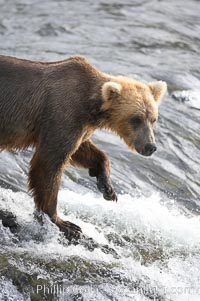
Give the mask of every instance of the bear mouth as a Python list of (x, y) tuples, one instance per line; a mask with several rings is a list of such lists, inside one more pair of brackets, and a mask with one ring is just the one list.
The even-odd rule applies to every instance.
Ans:
[(141, 149), (137, 147), (135, 147), (136, 152), (141, 155), (144, 156), (145, 156), (142, 149)]
[(146, 157), (150, 157), (153, 153), (147, 153), (149, 154), (142, 152), (141, 151), (141, 155)]
[(135, 148), (135, 149), (137, 152), (138, 153), (142, 156), (146, 157), (150, 157), (153, 153), (154, 152), (146, 152), (145, 149), (141, 149)]
[(136, 149), (137, 152), (141, 155), (146, 157), (150, 157), (157, 149), (158, 148), (154, 145), (151, 145), (151, 148), (146, 149), (145, 147), (142, 149)]

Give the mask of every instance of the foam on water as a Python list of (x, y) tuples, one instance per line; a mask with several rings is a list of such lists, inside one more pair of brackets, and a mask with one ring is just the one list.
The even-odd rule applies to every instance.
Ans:
[[(15, 193), (9, 190), (0, 189), (0, 207), (13, 212), (22, 228), (19, 237), (19, 242), (12, 246), (9, 241), (14, 237), (8, 230), (1, 226), (1, 230), (4, 234), (2, 245), (3, 249), (16, 254), (30, 254), (33, 259), (41, 258), (61, 261), (74, 256), (96, 264), (113, 264), (113, 270), (132, 282), (139, 279), (147, 286), (151, 287), (170, 300), (197, 300), (197, 291), (200, 278), (200, 269), (198, 264), (200, 257), (200, 217), (192, 215), (176, 205), (174, 201), (163, 202), (159, 194), (155, 193), (148, 197), (133, 198), (129, 195), (120, 195), (118, 203), (107, 202), (94, 193), (88, 192), (82, 194), (68, 190), (62, 190), (59, 194), (59, 212), (62, 217), (76, 223), (81, 226), (84, 233), (91, 237), (100, 244), (105, 244), (114, 249), (119, 254), (117, 258), (111, 254), (106, 254), (98, 247), (91, 251), (81, 245), (74, 246), (64, 243), (62, 236), (56, 227), (47, 219), (44, 226), (39, 225), (33, 218), (33, 203), (29, 196), (21, 192)], [(134, 300), (143, 300), (135, 298), (139, 293), (135, 291)], [(40, 271), (39, 276), (43, 277), (45, 273)], [(41, 235), (38, 241), (37, 234)]]
[(183, 102), (188, 106), (192, 108), (200, 110), (200, 91), (198, 90), (184, 90), (182, 91), (175, 91), (172, 93), (172, 97), (173, 97), (177, 100), (181, 102)]
[(24, 297), (23, 296), (12, 283), (13, 282), (1, 279), (0, 284), (0, 300), (8, 300), (7, 297), (8, 295), (9, 297), (9, 301), (24, 301)]
[[(154, 193), (148, 198), (141, 196), (138, 200), (129, 195), (121, 195), (117, 204), (112, 202), (106, 202), (101, 197), (97, 197), (95, 194), (87, 193), (81, 196), (75, 192), (69, 191), (60, 191), (60, 201), (59, 208), (70, 212), (69, 217), (73, 222), (77, 222), (83, 229), (85, 233), (105, 243), (104, 238), (102, 241), (102, 234), (96, 236), (97, 232), (94, 227), (97, 226), (106, 232), (112, 230), (121, 234), (126, 234), (130, 237), (134, 236), (136, 230), (144, 233), (150, 237), (161, 237), (166, 240), (174, 241), (175, 244), (182, 243), (187, 248), (193, 248), (193, 244), (200, 242), (200, 216), (193, 217), (189, 215), (187, 216), (179, 209), (175, 206), (173, 206), (173, 201), (169, 201), (168, 205), (172, 208), (170, 210), (166, 205), (161, 203), (161, 199), (159, 193)], [(80, 222), (75, 218), (78, 214), (87, 222), (85, 223), (81, 221)], [(93, 232), (92, 229), (91, 224), (93, 224)], [(88, 228), (88, 221), (90, 223)]]
[[(84, 233), (93, 238), (97, 243), (96, 247), (88, 247), (88, 242), (77, 245), (69, 245), (57, 228), (46, 218), (43, 226), (33, 219), (33, 202), (27, 194), (21, 192), (15, 193), (9, 190), (0, 189), (0, 208), (15, 213), (20, 227), (19, 233), (14, 234), (0, 224), (0, 259), (5, 260), (5, 269), (1, 274), (6, 275), (0, 282), (0, 300), (30, 300), (15, 289), (18, 285), (10, 280), (25, 280), (30, 290), (35, 285), (32, 279), (35, 272), (40, 280), (44, 279), (53, 282), (66, 280), (69, 291), (58, 300), (80, 301), (79, 294), (83, 295), (85, 300), (105, 300), (140, 301), (152, 299), (158, 300), (199, 301), (200, 266), (200, 220), (198, 215), (200, 211), (199, 202), (200, 188), (199, 184), (200, 166), (199, 152), (200, 138), (199, 115), (200, 103), (199, 94), (200, 78), (199, 58), (200, 54), (199, 39), (200, 20), (199, 16), (200, 2), (195, 0), (187, 1), (182, 5), (180, 0), (170, 1), (150, 1), (114, 0), (106, 1), (33, 1), (10, 1), (2, 0), (0, 27), (1, 53), (37, 60), (51, 60), (62, 59), (76, 53), (84, 55), (101, 70), (110, 74), (129, 75), (146, 81), (163, 80), (167, 81), (169, 93), (160, 107), (158, 127), (156, 131), (157, 153), (149, 160), (138, 155), (133, 156), (116, 137), (101, 132), (94, 137), (97, 143), (111, 157), (113, 185), (117, 193), (124, 191), (129, 194), (119, 196), (119, 203), (107, 202), (90, 190), (96, 191), (96, 183), (83, 171), (66, 171), (70, 179), (63, 175), (61, 187), (70, 189), (61, 190), (59, 196), (59, 215), (81, 226)], [(32, 155), (32, 150), (20, 154), (4, 152), (0, 155), (0, 185), (18, 191), (26, 191), (28, 164)], [(70, 298), (71, 290), (78, 298)], [(177, 201), (167, 200), (169, 195)], [(191, 212), (177, 204), (185, 205)], [(154, 189), (162, 193), (164, 199)], [(149, 289), (155, 291), (151, 295)]]

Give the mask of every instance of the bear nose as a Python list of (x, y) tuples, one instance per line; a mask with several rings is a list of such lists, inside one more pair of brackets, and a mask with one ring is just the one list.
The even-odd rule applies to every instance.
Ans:
[(144, 155), (149, 156), (153, 154), (157, 149), (156, 145), (151, 143), (147, 143), (144, 148)]

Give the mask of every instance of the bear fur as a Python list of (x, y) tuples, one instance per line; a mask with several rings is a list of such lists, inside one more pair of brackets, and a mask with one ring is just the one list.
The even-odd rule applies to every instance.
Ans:
[(81, 231), (80, 227), (66, 221), (61, 220), (57, 214), (57, 197), (62, 171), (67, 164), (87, 168), (91, 176), (97, 178), (97, 186), (107, 200), (118, 200), (112, 187), (110, 177), (110, 163), (107, 156), (91, 142), (90, 137), (96, 129), (109, 129), (121, 137), (131, 149), (136, 151), (143, 155), (151, 155), (156, 149), (153, 131), (153, 126), (158, 116), (158, 104), (166, 90), (166, 83), (160, 82), (145, 84), (126, 77), (109, 75), (101, 72), (92, 66), (83, 56), (73, 56), (65, 60), (54, 62), (37, 62), (5, 56), (0, 56), (0, 150), (23, 149), (31, 146), (36, 150), (30, 163), (29, 180), (29, 188), (33, 194), (36, 208), (49, 215), (52, 221), (69, 237), (79, 237)]

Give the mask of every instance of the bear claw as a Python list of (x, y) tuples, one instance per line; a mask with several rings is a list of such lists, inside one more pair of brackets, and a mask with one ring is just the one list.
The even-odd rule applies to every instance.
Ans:
[(111, 200), (117, 202), (118, 200), (118, 198), (115, 192), (114, 193), (114, 190), (112, 194), (103, 194), (104, 199), (109, 200)]
[(80, 227), (75, 224), (72, 223), (68, 221), (63, 221), (62, 219), (58, 218), (57, 217), (56, 224), (59, 227), (60, 231), (64, 232), (65, 237), (69, 239), (79, 239), (81, 236), (82, 231)]
[(99, 178), (98, 178), (97, 182), (97, 186), (100, 192), (104, 193), (103, 194), (104, 199), (109, 200), (111, 200), (117, 202), (118, 199), (116, 194), (114, 190), (110, 184), (106, 181), (105, 180), (105, 179), (101, 177)]

